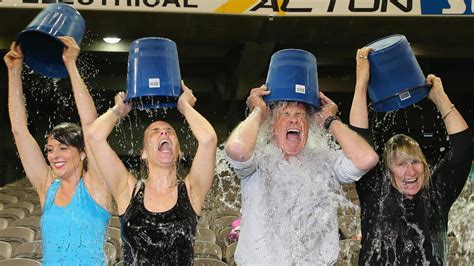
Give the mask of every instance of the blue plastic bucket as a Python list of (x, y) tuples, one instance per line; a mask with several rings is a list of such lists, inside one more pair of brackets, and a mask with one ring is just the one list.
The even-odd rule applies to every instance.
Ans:
[(68, 76), (67, 70), (64, 64), (62, 57), (64, 45), (57, 37), (62, 36), (70, 36), (74, 38), (78, 45), (80, 45), (85, 29), (85, 23), (79, 12), (71, 6), (63, 3), (51, 4), (44, 8), (22, 32), (17, 35), (17, 43), (21, 45), (21, 48), (24, 54), (24, 61), (33, 70), (43, 75), (53, 78), (60, 78)]
[(317, 74), (316, 59), (314, 55), (304, 50), (294, 49), (285, 49), (277, 52), (272, 55), (267, 76), (266, 84), (271, 93), (263, 97), (265, 102), (270, 103), (280, 101), (295, 101), (307, 104), (319, 109), (320, 105), (319, 100), (319, 90)]
[(381, 112), (391, 111), (407, 107), (421, 100), (429, 94), (431, 85), (426, 84), (426, 80), (424, 75), (405, 36), (401, 35), (391, 35), (375, 41), (367, 45), (373, 49), (370, 53), (368, 57), (370, 64), (370, 77), (368, 90), (372, 108), (376, 111)]
[(127, 94), (126, 99), (133, 102), (134, 106), (140, 109), (146, 109), (170, 107), (176, 107), (178, 99), (181, 93), (181, 76), (180, 72), (177, 48), (175, 42), (166, 38), (152, 37), (135, 40), (131, 43), (129, 51), (127, 86)]

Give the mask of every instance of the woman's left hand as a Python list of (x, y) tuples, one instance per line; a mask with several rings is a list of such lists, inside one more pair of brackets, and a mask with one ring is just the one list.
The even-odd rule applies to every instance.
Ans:
[(80, 49), (74, 38), (73, 38), (69, 36), (61, 36), (59, 37), (58, 37), (65, 46), (62, 57), (65, 64), (68, 63), (75, 63), (79, 54), (80, 50)]
[(319, 94), (321, 101), (321, 109), (315, 117), (316, 118), (316, 122), (321, 126), (323, 126), (324, 122), (329, 116), (333, 116), (337, 114), (338, 110), (338, 106), (329, 98), (326, 96), (321, 92)]
[(192, 107), (194, 106), (197, 100), (195, 96), (193, 94), (192, 90), (187, 87), (184, 83), (184, 81), (181, 82), (183, 92), (180, 97), (179, 97), (177, 106), (179, 111), (182, 113), (184, 112), (184, 108), (187, 104), (188, 105)]
[(443, 93), (444, 93), (444, 88), (442, 82), (440, 78), (432, 74), (429, 74), (426, 79), (427, 83), (432, 85), (432, 87), (428, 96), (428, 97), (431, 101), (435, 102), (438, 97), (439, 99), (439, 95)]
[(125, 100), (125, 93), (123, 92), (118, 92), (114, 98), (115, 104), (116, 105), (112, 108), (116, 108), (119, 118), (121, 119), (128, 115), (129, 112), (131, 111), (132, 107), (131, 103), (127, 103)]

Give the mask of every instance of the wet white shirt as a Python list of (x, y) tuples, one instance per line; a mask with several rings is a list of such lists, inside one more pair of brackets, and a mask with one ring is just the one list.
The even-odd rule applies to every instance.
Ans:
[[(307, 257), (303, 258), (296, 258), (286, 250), (295, 248), (287, 245), (290, 243), (275, 243), (274, 239), (270, 240), (266, 228), (264, 213), (265, 203), (262, 197), (264, 183), (261, 179), (262, 171), (258, 166), (254, 156), (246, 162), (241, 162), (235, 161), (227, 156), (228, 161), (241, 181), (242, 201), (242, 218), (241, 227), (238, 244), (235, 254), (235, 261), (240, 265), (258, 264), (263, 265), (289, 264), (330, 264), (338, 259), (339, 247), (339, 242), (337, 216), (337, 208), (332, 208), (321, 213), (316, 219), (326, 220), (328, 231), (317, 236), (317, 245), (305, 247), (304, 254), (309, 253)], [(349, 159), (345, 156), (341, 150), (337, 150), (334, 155), (336, 159), (332, 166), (335, 176), (340, 183), (348, 183), (356, 181), (367, 172), (357, 169)], [(318, 228), (314, 228), (310, 233), (317, 234)], [(268, 246), (273, 245), (273, 250)], [(297, 194), (300, 191), (293, 191)], [(274, 254), (276, 250), (278, 254)]]

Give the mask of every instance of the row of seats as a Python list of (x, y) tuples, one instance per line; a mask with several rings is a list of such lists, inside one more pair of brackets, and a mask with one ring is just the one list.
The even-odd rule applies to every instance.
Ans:
[[(42, 213), (38, 195), (28, 180), (24, 178), (0, 188), (0, 265), (14, 266), (19, 265), (29, 266), (30, 265), (41, 265), (42, 251), (40, 218)], [(109, 261), (108, 265), (114, 265), (118, 253), (114, 245), (110, 243), (106, 243), (104, 247)]]
[[(204, 205), (204, 211), (199, 221), (196, 235), (195, 250), (195, 265), (220, 265), (233, 264), (233, 253), (237, 244), (228, 241), (227, 236), (231, 229), (230, 224), (240, 216), (239, 209), (235, 206), (227, 206), (218, 200), (209, 200), (220, 198), (212, 196), (212, 191)], [(25, 257), (38, 259), (37, 248), (30, 253), (21, 251), (37, 247), (41, 238), (40, 233), (39, 218), (41, 211), (36, 193), (28, 182), (22, 181), (15, 185), (10, 184), (0, 189), (0, 229), (4, 229), (15, 227), (26, 227), (34, 231), (34, 238), (11, 248), (10, 257)], [(343, 235), (350, 237), (360, 232), (360, 210), (357, 205), (358, 199), (354, 184), (343, 187), (348, 199), (356, 205), (338, 209), (338, 221)], [(122, 242), (120, 232), (120, 219), (113, 215), (109, 223), (106, 248), (109, 265), (123, 265), (123, 257)], [(340, 241), (341, 251), (337, 265), (355, 265), (358, 258), (358, 251), (360, 247), (360, 241), (352, 239), (345, 239)], [(450, 261), (455, 261), (458, 251), (456, 238), (450, 236), (448, 243)], [(9, 215), (14, 218), (2, 217), (1, 215)], [(8, 253), (3, 258), (8, 259)], [(1, 231), (0, 231), (0, 240), (2, 240)], [(10, 211), (16, 209), (21, 211)], [(20, 212), (24, 213), (23, 217)]]

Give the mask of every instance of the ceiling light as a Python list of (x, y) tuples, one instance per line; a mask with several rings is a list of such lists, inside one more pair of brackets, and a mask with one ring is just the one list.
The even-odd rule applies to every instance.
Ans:
[(105, 37), (104, 39), (103, 37), (104, 42), (111, 44), (116, 44), (116, 43), (120, 42), (121, 39), (116, 37)]

